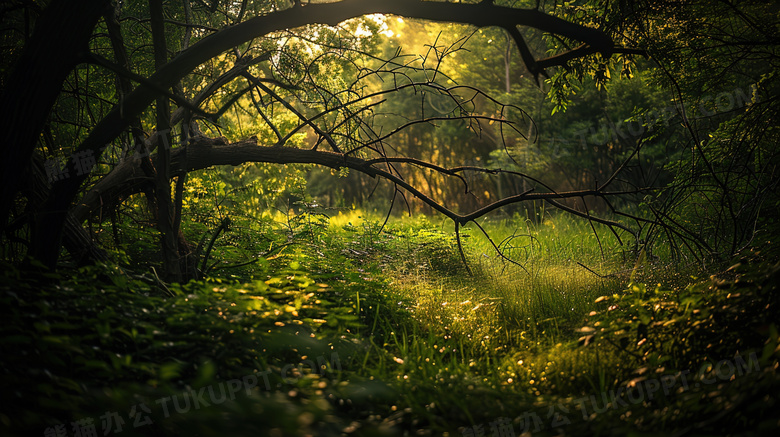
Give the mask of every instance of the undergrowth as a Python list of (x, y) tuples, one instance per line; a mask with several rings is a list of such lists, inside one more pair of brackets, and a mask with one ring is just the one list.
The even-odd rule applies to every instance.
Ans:
[[(20, 270), (4, 265), (0, 296), (5, 322), (2, 327), (3, 396), (11, 407), (0, 412), (0, 422), (9, 434), (72, 432), (91, 419), (98, 432), (117, 417), (124, 420), (124, 434), (161, 435), (188, 433), (199, 435), (497, 435), (501, 432), (583, 435), (637, 432), (717, 433), (719, 429), (752, 436), (778, 424), (764, 417), (776, 405), (778, 348), (777, 292), (778, 266), (754, 252), (713, 278), (691, 269), (668, 266), (622, 247), (609, 233), (596, 237), (588, 225), (556, 216), (539, 223), (520, 220), (480, 223), (494, 240), (491, 244), (474, 225), (462, 234), (467, 265), (463, 265), (451, 227), (424, 219), (394, 219), (388, 223), (351, 211), (337, 213), (309, 210), (299, 214), (238, 220), (216, 240), (204, 279), (181, 285), (162, 284), (141, 260), (148, 247), (136, 244), (116, 244), (118, 264), (67, 270), (56, 275), (37, 269)], [(613, 395), (631, 387), (653, 387), (656, 380), (667, 384), (633, 404)], [(237, 389), (221, 403), (194, 404), (219, 388)], [(192, 239), (208, 240), (219, 221), (209, 226), (185, 226)], [(720, 375), (722, 360), (731, 360), (734, 375)], [(496, 255), (494, 243), (518, 264)], [(150, 424), (137, 427), (145, 407)]]

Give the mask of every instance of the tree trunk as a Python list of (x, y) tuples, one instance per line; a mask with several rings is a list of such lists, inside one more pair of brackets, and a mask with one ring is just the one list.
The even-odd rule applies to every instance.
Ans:
[(2, 193), (0, 197), (0, 226), (5, 227), (8, 222), (20, 184), (29, 170), (33, 152), (52, 108), (62, 90), (62, 85), (68, 75), (78, 63), (81, 56), (87, 53), (89, 40), (98, 21), (110, 4), (109, 0), (81, 0), (76, 2), (68, 0), (53, 0), (37, 21), (33, 34), (10, 76), (0, 98), (3, 115), (0, 119), (0, 148), (2, 172)]
[[(69, 214), (64, 225), (63, 238), (63, 244), (65, 248), (70, 254), (78, 265), (83, 265), (100, 261), (107, 261), (108, 258), (104, 250), (98, 247), (92, 239), (89, 233), (85, 230), (81, 224), (84, 220), (77, 220), (75, 216)], [(23, 193), (30, 203), (38, 205), (44, 201), (49, 191), (49, 186), (43, 165), (40, 159), (33, 159), (32, 165), (27, 175), (27, 179)]]
[[(174, 228), (173, 207), (171, 199), (170, 178), (170, 149), (172, 142), (170, 119), (170, 106), (167, 96), (157, 96), (156, 107), (157, 135), (161, 135), (158, 150), (156, 166), (156, 181), (158, 229), (160, 233), (163, 261), (166, 280), (176, 282), (182, 281), (177, 245), (177, 233)], [(167, 63), (167, 51), (164, 25), (162, 0), (149, 0), (155, 60), (155, 66), (158, 70)]]

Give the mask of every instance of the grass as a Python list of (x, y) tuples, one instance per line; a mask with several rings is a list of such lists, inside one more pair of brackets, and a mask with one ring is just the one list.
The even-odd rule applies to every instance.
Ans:
[[(471, 381), (459, 395), (471, 397), (468, 386), (487, 388), (493, 391), (497, 404), (510, 392), (530, 405), (544, 390), (601, 389), (607, 376), (603, 373), (605, 367), (612, 367), (607, 354), (593, 354), (589, 351), (569, 351), (564, 345), (575, 343), (580, 335), (575, 330), (596, 306), (594, 302), (599, 296), (620, 291), (623, 286), (618, 279), (603, 279), (583, 269), (571, 257), (577, 252), (585, 263), (600, 259), (587, 240), (578, 248), (566, 238), (577, 239), (582, 231), (575, 223), (562, 219), (555, 223), (549, 221), (541, 226), (513, 229), (510, 223), (486, 224), (489, 234), (500, 241), (506, 241), (506, 236), (522, 234), (515, 242), (525, 238), (527, 245), (523, 250), (522, 267), (501, 260), (490, 243), (473, 235), (474, 229), (468, 230), (466, 248), (469, 263), (475, 274), (471, 277), (465, 270), (456, 268), (460, 263), (449, 235), (444, 231), (421, 233), (417, 227), (427, 228), (427, 223), (390, 223), (390, 234), (413, 235), (418, 239), (430, 238), (401, 263), (388, 263), (384, 272), (393, 279), (389, 292), (415, 303), (408, 309), (415, 321), (413, 335), (407, 336), (402, 349), (410, 359), (423, 358), (414, 368), (426, 375), (437, 374), (436, 364), (443, 360), (447, 365), (447, 373), (459, 380)], [(480, 408), (469, 404), (467, 413)]]
[[(410, 411), (407, 426), (419, 433), (456, 433), (505, 415), (518, 419), (527, 411), (544, 410), (551, 405), (570, 403), (573, 398), (606, 392), (629, 381), (643, 361), (626, 354), (627, 348), (615, 347), (607, 334), (594, 340), (590, 348), (580, 345), (588, 319), (603, 313), (610, 306), (598, 302), (602, 296), (624, 296), (630, 282), (665, 283), (670, 295), (683, 289), (691, 280), (692, 269), (638, 261), (608, 233), (597, 238), (588, 224), (557, 216), (538, 223), (507, 221), (481, 224), (497, 244), (522, 265), (511, 264), (498, 256), (492, 244), (472, 227), (464, 230), (465, 250), (473, 276), (463, 267), (447, 224), (434, 225), (425, 219), (391, 221), (384, 230), (391, 241), (382, 243), (380, 263), (383, 275), (392, 279), (381, 291), (386, 301), (404, 303), (378, 321), (367, 311), (363, 318), (375, 327), (372, 333), (384, 342), (374, 344), (377, 355), (389, 352), (401, 367), (386, 366), (389, 360), (366, 364), (364, 372), (385, 380), (395, 379)], [(352, 217), (343, 215), (331, 226), (330, 233), (376, 230), (377, 226), (353, 213)], [(636, 325), (623, 331), (636, 333)], [(599, 425), (608, 429), (609, 423)]]
[[(473, 228), (466, 230), (465, 241), (468, 262), (474, 272), (473, 277), (462, 270), (452, 268), (442, 271), (435, 265), (460, 266), (459, 260), (453, 251), (423, 254), (428, 264), (414, 272), (409, 272), (402, 267), (389, 266), (386, 271), (389, 276), (395, 278), (394, 286), (408, 295), (417, 302), (415, 312), (428, 320), (435, 320), (450, 312), (448, 319), (463, 332), (469, 332), (474, 325), (498, 326), (508, 342), (554, 344), (571, 339), (569, 333), (595, 307), (593, 302), (599, 296), (620, 291), (626, 285), (617, 277), (602, 278), (582, 267), (579, 262), (597, 269), (617, 268), (614, 261), (602, 259), (597, 247), (594, 252), (590, 231), (565, 218), (558, 218), (555, 223), (551, 220), (540, 226), (522, 224), (522, 228), (516, 230), (510, 222), (483, 224), (495, 241), (503, 241), (502, 249), (514, 244), (504, 252), (518, 261), (520, 265), (513, 264), (501, 258), (490, 242), (476, 234)], [(440, 238), (448, 234), (441, 230)], [(445, 255), (446, 259), (435, 261)]]
[[(476, 435), (480, 425), (487, 435), (505, 418), (518, 435), (539, 425), (541, 434), (604, 435), (614, 430), (677, 431), (696, 421), (704, 430), (727, 426), (698, 406), (700, 397), (736, 403), (736, 417), (752, 426), (770, 426), (758, 418), (774, 405), (772, 393), (778, 386), (774, 369), (780, 356), (775, 287), (777, 268), (763, 261), (730, 270), (726, 276), (689, 285), (691, 271), (639, 262), (606, 231), (596, 238), (588, 224), (555, 215), (536, 221), (518, 219), (479, 223), (518, 265), (505, 261), (475, 226), (464, 229), (463, 240), (469, 270), (463, 264), (450, 226), (422, 217), (393, 219), (383, 227), (382, 220), (353, 210), (330, 215), (279, 216), (256, 223), (236, 221), (234, 229), (221, 236), (212, 261), (231, 273), (162, 290), (126, 265), (76, 271), (62, 278), (22, 279), (21, 273), (6, 268), (0, 288), (10, 324), (3, 328), (3, 349), (15, 348), (19, 353), (2, 358), (16, 379), (4, 379), (4, 392), (16, 396), (17, 414), (0, 413), (0, 421), (10, 432), (25, 429), (19, 422), (40, 426), (104, 412), (106, 404), (121, 412), (142, 397), (156, 399), (241, 377), (259, 369), (272, 369), (272, 388), (194, 413), (164, 417), (155, 409), (156, 433), (323, 435)], [(762, 372), (746, 375), (735, 385), (717, 384), (583, 417), (576, 400), (609, 392), (657, 371), (664, 375), (749, 351), (759, 351)], [(300, 370), (292, 386), (279, 374), (281, 368), (335, 351), (341, 355), (340, 367), (321, 375)], [(262, 262), (244, 264), (246, 253), (267, 251), (278, 247)], [(123, 255), (132, 260), (148, 252), (148, 247), (123, 246)], [(25, 356), (39, 357), (32, 366)]]

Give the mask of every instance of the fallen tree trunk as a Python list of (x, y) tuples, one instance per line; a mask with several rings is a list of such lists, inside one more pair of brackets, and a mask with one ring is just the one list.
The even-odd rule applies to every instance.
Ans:
[[(627, 192), (606, 192), (607, 183), (596, 189), (565, 192), (526, 192), (498, 200), (470, 213), (462, 214), (452, 211), (408, 183), (397, 174), (384, 170), (377, 166), (390, 162), (403, 162), (428, 168), (444, 175), (456, 176), (461, 169), (447, 169), (411, 158), (364, 159), (348, 154), (317, 150), (274, 146), (260, 146), (252, 139), (230, 144), (204, 137), (197, 137), (189, 146), (172, 149), (170, 154), (172, 175), (178, 170), (193, 171), (217, 165), (238, 165), (249, 162), (284, 164), (314, 164), (334, 169), (349, 168), (374, 178), (381, 177), (412, 194), (432, 208), (460, 225), (464, 225), (503, 206), (529, 200), (539, 200), (551, 202), (560, 199), (595, 196), (623, 195)], [(131, 158), (119, 164), (113, 171), (94, 186), (69, 213), (78, 221), (83, 222), (91, 212), (119, 197), (122, 193), (126, 195), (140, 191), (143, 184), (150, 182), (141, 169), (142, 160)], [(588, 215), (590, 220), (634, 234), (633, 230), (620, 223)], [(482, 170), (489, 173), (500, 173), (500, 169)], [(186, 152), (186, 164), (184, 158)]]

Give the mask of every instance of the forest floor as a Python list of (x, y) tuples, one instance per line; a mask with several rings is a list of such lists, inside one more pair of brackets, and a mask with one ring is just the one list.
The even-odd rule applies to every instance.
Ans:
[[(772, 247), (759, 247), (728, 263), (707, 266), (682, 260), (664, 263), (669, 254), (623, 249), (611, 235), (595, 235), (587, 224), (560, 218), (483, 223), (497, 246), (519, 264), (504, 261), (476, 226), (464, 231), (465, 267), (451, 229), (424, 218), (391, 220), (387, 225), (352, 212), (334, 215), (303, 214), (274, 232), (251, 235), (237, 228), (215, 251), (207, 279), (166, 286), (157, 280), (155, 272), (131, 260), (146, 259), (139, 241), (116, 247), (117, 264), (64, 269), (58, 274), (3, 265), (0, 293), (3, 316), (0, 433), (4, 435), (84, 436), (97, 435), (443, 435), (458, 436), (592, 435), (763, 435), (780, 427), (777, 398), (780, 392), (778, 314), (780, 264), (768, 254)], [(267, 245), (266, 256), (243, 264), (242, 241), (249, 239)]]

